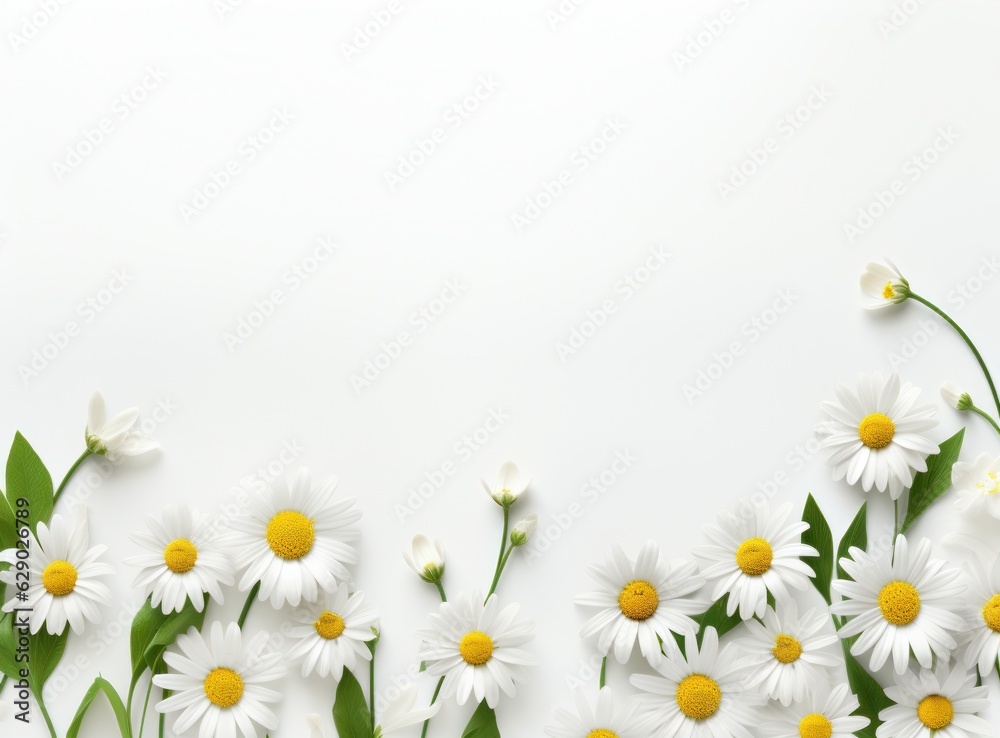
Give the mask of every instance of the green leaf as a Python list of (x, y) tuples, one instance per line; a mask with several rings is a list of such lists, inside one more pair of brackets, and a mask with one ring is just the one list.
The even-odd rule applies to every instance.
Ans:
[(711, 627), (715, 628), (720, 638), (727, 633), (742, 623), (738, 608), (730, 615), (725, 614), (729, 596), (728, 594), (718, 600), (703, 613), (694, 618), (700, 625), (698, 640), (700, 646), (706, 628)]
[(462, 738), (500, 738), (500, 733), (498, 728), (494, 710), (484, 701), (480, 703), (476, 710), (473, 714), (462, 735)]
[(819, 553), (818, 557), (804, 556), (800, 559), (807, 565), (811, 566), (815, 574), (813, 584), (829, 605), (831, 601), (831, 582), (833, 574), (833, 539), (831, 530), (829, 525), (813, 496), (809, 494), (804, 508), (802, 520), (810, 525), (809, 529), (802, 533), (802, 543), (814, 547)]
[(19, 539), (18, 537), (14, 514), (4, 495), (0, 492), (0, 550), (15, 548)]
[(40, 693), (41, 688), (56, 668), (64, 653), (69, 633), (69, 627), (64, 628), (63, 633), (59, 635), (50, 635), (44, 627), (40, 631), (30, 637), (30, 665), (33, 691)]
[(17, 499), (24, 498), (27, 502), (27, 509), (30, 515), (30, 530), (34, 533), (39, 522), (48, 522), (52, 514), (54, 504), (52, 479), (44, 464), (26, 439), (18, 432), (15, 436), (7, 462), (6, 471), (7, 499), (12, 510), (18, 509)]
[(110, 703), (115, 715), (122, 738), (131, 738), (131, 729), (126, 708), (117, 692), (111, 684), (99, 676), (88, 690), (81, 703), (66, 734), (66, 738), (77, 738), (84, 718), (99, 692), (103, 692)]
[(16, 681), (20, 678), (19, 671), (21, 667), (15, 660), (15, 652), (18, 638), (13, 628), (14, 617), (12, 613), (4, 613), (0, 618), (0, 671), (11, 679)]
[(856, 515), (838, 546), (837, 559), (837, 574), (839, 579), (850, 580), (851, 578), (842, 567), (839, 561), (843, 558), (850, 558), (849, 548), (856, 547), (867, 551), (867, 502), (865, 502)]
[(335, 701), (333, 707), (333, 718), (339, 738), (372, 738), (373, 733), (370, 714), (361, 685), (350, 670), (345, 669), (336, 691)]
[(940, 444), (939, 453), (927, 457), (927, 471), (918, 473), (909, 492), (909, 503), (906, 515), (900, 533), (905, 533), (928, 508), (952, 486), (952, 467), (958, 459), (963, 442), (965, 429), (963, 428), (953, 436)]
[[(200, 612), (197, 611), (192, 603), (188, 601), (183, 609), (166, 616), (164, 621), (156, 631), (143, 653), (143, 659), (148, 669), (155, 669), (166, 648), (173, 644), (179, 634), (186, 632), (191, 626), (200, 630), (203, 624), (206, 612), (205, 604)], [(205, 602), (207, 606), (208, 595), (205, 595)]]
[(885, 694), (882, 688), (872, 675), (866, 670), (850, 652), (850, 648), (856, 640), (856, 636), (842, 641), (849, 682), (852, 690), (859, 699), (859, 709), (854, 713), (868, 717), (871, 722), (867, 727), (856, 732), (855, 736), (862, 738), (876, 738), (876, 732), (881, 723), (879, 719), (879, 713), (894, 704)]
[(145, 653), (159, 630), (167, 620), (167, 616), (161, 609), (152, 607), (148, 598), (133, 619), (130, 635), (130, 649), (132, 673), (128, 694), (128, 703), (131, 704), (136, 685), (148, 666), (144, 658)]

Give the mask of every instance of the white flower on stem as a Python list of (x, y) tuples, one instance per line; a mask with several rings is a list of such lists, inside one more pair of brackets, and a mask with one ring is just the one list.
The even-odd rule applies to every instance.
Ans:
[(425, 581), (431, 583), (439, 582), (443, 576), (445, 569), (445, 558), (443, 544), (438, 540), (432, 540), (421, 534), (417, 534), (413, 539), (410, 551), (404, 551), (403, 556), (410, 567)]
[(379, 613), (374, 606), (364, 603), (364, 592), (349, 594), (347, 585), (341, 585), (332, 592), (324, 593), (317, 603), (305, 603), (298, 608), (295, 614), (296, 625), (290, 628), (287, 634), (294, 642), (287, 654), (288, 660), (302, 659), (302, 676), (307, 677), (314, 671), (321, 677), (331, 676), (339, 681), (345, 668), (353, 672), (358, 662), (358, 657), (369, 662), (373, 656), (366, 642), (375, 639)]
[(917, 674), (907, 670), (898, 676), (896, 685), (885, 689), (885, 694), (896, 704), (881, 711), (878, 718), (884, 722), (876, 731), (877, 738), (976, 738), (996, 735), (995, 723), (988, 722), (975, 714), (989, 708), (988, 686), (976, 686), (976, 675), (957, 666), (951, 667), (945, 659), (935, 670), (923, 669)]
[(957, 497), (955, 505), (958, 510), (977, 516), (985, 511), (995, 518), (1000, 519), (1000, 457), (994, 457), (987, 453), (981, 453), (972, 463), (956, 462), (952, 468), (952, 481)]
[(889, 260), (885, 259), (885, 265), (873, 262), (867, 264), (866, 269), (860, 279), (860, 284), (867, 297), (863, 305), (866, 309), (881, 309), (904, 301), (910, 296), (909, 283), (901, 274), (897, 267)]
[(942, 384), (940, 391), (943, 399), (952, 407), (960, 411), (967, 411), (974, 405), (970, 394), (964, 391), (953, 382), (948, 381)]
[(869, 725), (871, 721), (866, 717), (853, 715), (859, 709), (859, 701), (847, 684), (839, 684), (831, 690), (824, 689), (817, 692), (810, 692), (804, 700), (785, 707), (770, 706), (774, 720), (761, 723), (761, 738), (854, 738), (855, 734)]
[(996, 668), (1000, 657), (1000, 556), (989, 568), (978, 560), (971, 566), (973, 585), (969, 592), (970, 598), (966, 619), (971, 625), (963, 637), (967, 644), (964, 656), (964, 665), (968, 669), (978, 665), (979, 673), (985, 678)]
[(409, 726), (419, 724), (434, 717), (442, 707), (440, 702), (421, 708), (415, 707), (419, 689), (415, 683), (411, 683), (400, 690), (399, 696), (394, 699), (390, 700), (383, 711), (376, 733), (380, 736), (388, 734)]
[(511, 544), (516, 547), (525, 545), (530, 537), (537, 528), (538, 520), (537, 514), (530, 514), (517, 523), (514, 527), (510, 535)]
[(88, 420), (85, 435), (87, 447), (92, 453), (106, 456), (109, 460), (114, 461), (123, 456), (138, 456), (159, 448), (159, 444), (146, 434), (134, 428), (139, 416), (138, 408), (130, 408), (121, 412), (110, 420), (106, 420), (104, 399), (98, 391), (92, 395), (89, 405)]
[(492, 486), (484, 480), (481, 480), (483, 487), (496, 503), (504, 507), (510, 507), (524, 492), (530, 483), (530, 478), (522, 479), (518, 466), (509, 460), (502, 465), (495, 481)]
[(636, 718), (634, 702), (626, 706), (616, 704), (611, 687), (604, 686), (599, 692), (595, 704), (587, 696), (582, 688), (574, 689), (573, 696), (576, 710), (572, 712), (561, 708), (554, 709), (553, 714), (557, 724), (546, 728), (545, 733), (553, 738), (643, 738), (642, 723)]

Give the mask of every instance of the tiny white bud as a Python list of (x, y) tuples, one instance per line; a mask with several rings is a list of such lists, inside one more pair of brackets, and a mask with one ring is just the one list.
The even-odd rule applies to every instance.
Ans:
[(964, 411), (968, 410), (974, 405), (971, 397), (967, 392), (963, 392), (957, 385), (952, 382), (948, 381), (941, 386), (941, 394), (944, 400), (952, 407), (960, 411)]
[(537, 527), (538, 519), (537, 514), (530, 514), (517, 523), (513, 529), (510, 538), (512, 545), (516, 547), (524, 545), (526, 543)]

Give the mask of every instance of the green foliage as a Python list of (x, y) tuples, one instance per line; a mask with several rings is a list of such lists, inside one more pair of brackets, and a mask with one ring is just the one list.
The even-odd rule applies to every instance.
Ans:
[(462, 735), (462, 738), (501, 738), (496, 719), (495, 712), (485, 701), (480, 703), (470, 719)]
[(333, 707), (333, 720), (340, 738), (372, 738), (373, 734), (370, 712), (361, 686), (354, 674), (349, 670), (345, 669), (336, 691), (335, 701)]
[(965, 429), (963, 428), (953, 436), (940, 444), (940, 453), (927, 457), (927, 470), (916, 475), (909, 493), (909, 503), (905, 518), (901, 527), (901, 532), (905, 533), (927, 509), (952, 486), (952, 467), (958, 459), (963, 442)]
[(812, 583), (823, 597), (827, 604), (831, 604), (831, 584), (834, 566), (833, 555), (833, 539), (831, 530), (829, 525), (813, 496), (809, 493), (805, 506), (802, 519), (811, 527), (802, 534), (802, 543), (814, 547), (819, 553), (818, 557), (804, 556), (800, 559), (816, 573)]

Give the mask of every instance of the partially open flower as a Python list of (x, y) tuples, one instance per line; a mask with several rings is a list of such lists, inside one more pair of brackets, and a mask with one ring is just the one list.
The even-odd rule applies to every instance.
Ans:
[(874, 262), (867, 264), (865, 272), (861, 276), (860, 285), (868, 297), (864, 304), (865, 309), (879, 309), (905, 301), (910, 295), (909, 284), (892, 262), (885, 258), (885, 265)]
[(85, 433), (86, 446), (92, 453), (105, 456), (112, 461), (121, 456), (137, 456), (159, 448), (159, 444), (150, 437), (134, 428), (139, 416), (139, 410), (135, 408), (126, 409), (110, 420), (106, 420), (104, 398), (96, 391), (89, 402), (88, 421)]
[(967, 411), (973, 407), (973, 402), (970, 394), (961, 390), (957, 385), (949, 381), (941, 385), (941, 394), (944, 400), (952, 407), (960, 411)]
[(440, 541), (434, 541), (421, 534), (417, 534), (412, 541), (411, 551), (404, 551), (404, 558), (412, 569), (425, 581), (431, 583), (439, 582), (443, 576), (445, 568), (444, 548)]
[(517, 465), (509, 461), (503, 464), (493, 485), (489, 485), (485, 480), (481, 480), (483, 487), (499, 505), (508, 508), (515, 503), (529, 485), (530, 479), (522, 479)]

